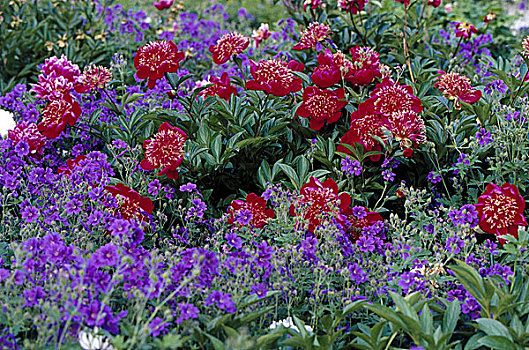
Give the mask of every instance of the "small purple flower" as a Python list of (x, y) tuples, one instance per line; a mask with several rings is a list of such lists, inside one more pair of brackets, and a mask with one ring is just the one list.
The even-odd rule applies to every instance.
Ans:
[(467, 154), (463, 153), (461, 153), (457, 160), (456, 165), (464, 165), (469, 166), (470, 164), (470, 160)]
[(400, 277), (398, 281), (398, 285), (402, 288), (403, 288), (404, 293), (408, 293), (409, 289), (415, 282), (416, 273), (412, 272), (405, 272), (400, 275)]
[(170, 323), (163, 322), (163, 319), (159, 317), (155, 317), (149, 324), (149, 327), (150, 333), (153, 337), (157, 337), (161, 334), (166, 333), (166, 329), (169, 324)]
[(20, 211), (23, 221), (24, 219), (26, 223), (32, 223), (36, 220), (37, 220), (39, 216), (39, 212), (38, 208), (31, 206), (27, 205)]
[(481, 128), (476, 134), (476, 138), (478, 139), (478, 143), (482, 146), (485, 146), (492, 142), (493, 142), (493, 140), (490, 132), (483, 128)]
[(158, 179), (154, 179), (153, 181), (148, 184), (148, 193), (153, 196), (156, 196), (161, 188), (161, 184)]
[(79, 214), (83, 208), (83, 202), (75, 198), (73, 199), (65, 205), (66, 213), (66, 214), (70, 215), (75, 214)]
[(128, 147), (127, 143), (125, 141), (118, 139), (112, 142), (112, 144), (114, 147), (124, 149)]
[(448, 253), (456, 254), (456, 255), (460, 253), (462, 248), (464, 248), (465, 244), (464, 240), (457, 236), (449, 236), (446, 242), (445, 249)]
[(354, 206), (352, 210), (354, 216), (359, 219), (362, 219), (366, 217), (368, 213), (367, 212), (365, 208), (366, 207), (358, 206)]
[(193, 304), (189, 303), (179, 303), (178, 305), (178, 309), (180, 313), (180, 316), (176, 319), (176, 323), (180, 323), (184, 321), (185, 320), (191, 319), (195, 319), (198, 317), (199, 309), (194, 306)]
[(389, 170), (384, 170), (382, 173), (383, 179), (386, 181), (394, 181), (395, 177), (396, 174)]
[(498, 254), (497, 245), (493, 242), (491, 240), (487, 239), (485, 242), (484, 246), (488, 249), (491, 255), (496, 255)]
[(21, 140), (16, 144), (15, 149), (16, 154), (20, 157), (23, 157), (29, 154), (30, 148), (27, 142), (23, 140)]
[(439, 183), (442, 180), (441, 175), (434, 171), (430, 171), (430, 172), (427, 177), (428, 180), (433, 184)]
[(251, 221), (253, 216), (250, 210), (249, 209), (245, 209), (243, 210), (239, 210), (235, 219), (236, 220), (234, 221), (243, 226), (249, 225), (250, 221)]
[(190, 183), (190, 182), (186, 184), (180, 186), (179, 190), (182, 192), (187, 192), (191, 193), (197, 190), (197, 188), (196, 184)]
[(226, 234), (225, 238), (229, 245), (237, 249), (243, 248), (242, 247), (242, 239), (238, 236), (236, 232), (230, 232)]
[(25, 301), (24, 307), (30, 307), (38, 305), (39, 300), (44, 298), (46, 295), (44, 288), (39, 286), (33, 287), (35, 288), (24, 290), (23, 292), (26, 302)]
[(112, 235), (117, 237), (121, 237), (125, 235), (130, 231), (131, 225), (129, 221), (128, 220), (120, 219), (115, 219), (110, 226), (109, 229)]
[(117, 246), (111, 243), (108, 243), (97, 250), (94, 254), (94, 259), (96, 263), (100, 266), (113, 266), (117, 264), (119, 260), (119, 255)]
[(355, 176), (359, 176), (362, 174), (363, 168), (358, 160), (353, 160), (348, 156), (342, 160), (341, 165), (342, 163), (342, 167), (341, 169), (343, 173), (350, 177)]

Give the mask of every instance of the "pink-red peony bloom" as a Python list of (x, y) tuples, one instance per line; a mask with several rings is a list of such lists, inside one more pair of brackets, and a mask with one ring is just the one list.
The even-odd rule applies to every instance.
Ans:
[(329, 49), (325, 49), (325, 51), (320, 53), (319, 54), (317, 59), (319, 64), (314, 70), (311, 77), (312, 82), (322, 88), (326, 88), (331, 86), (339, 82), (342, 78), (342, 72), (341, 68), (335, 61), (332, 53)]
[(432, 6), (435, 8), (439, 7), (441, 4), (442, 0), (428, 0), (427, 5)]
[(162, 78), (165, 73), (175, 73), (179, 67), (179, 62), (183, 60), (185, 55), (183, 52), (179, 52), (176, 44), (170, 41), (155, 41), (140, 47), (134, 59), (134, 65), (137, 71), (136, 73), (139, 79), (148, 79), (148, 85), (149, 89), (153, 89), (157, 80)]
[(143, 146), (145, 150), (145, 159), (141, 161), (140, 166), (145, 170), (152, 170), (162, 168), (156, 176), (161, 176), (165, 174), (172, 179), (177, 179), (178, 177), (177, 167), (182, 163), (185, 152), (184, 147), (187, 136), (182, 130), (177, 127), (173, 127), (166, 122), (164, 122), (159, 128), (153, 139), (144, 141)]
[(351, 69), (347, 72), (345, 80), (354, 84), (366, 85), (372, 82), (375, 77), (381, 77), (379, 57), (379, 54), (370, 48), (366, 47), (355, 46), (349, 50), (353, 58), (351, 60), (353, 64)]
[[(523, 214), (525, 207), (525, 201), (518, 191), (517, 187), (508, 183), (504, 183), (501, 188), (495, 184), (489, 183), (482, 195), (478, 198), (478, 202), (475, 206), (479, 217), (479, 227), (484, 231), (499, 236), (509, 234), (518, 238), (518, 226), (527, 226), (527, 221)], [(500, 243), (504, 244), (506, 240), (499, 238)]]
[(112, 78), (112, 74), (108, 68), (101, 66), (94, 66), (92, 65), (84, 70), (83, 74), (76, 78), (76, 82), (75, 91), (79, 93), (84, 93), (88, 92), (93, 89), (99, 89), (104, 88), (106, 84), (110, 82)]
[(85, 160), (87, 157), (83, 155), (79, 155), (74, 159), (68, 159), (67, 162), (67, 167), (58, 167), (58, 173), (60, 174), (62, 173), (68, 176), (69, 176), (71, 172), (75, 167), (79, 165), (81, 161)]
[(326, 7), (326, 4), (322, 1), (324, 0), (304, 0), (303, 4), (303, 8), (305, 12), (307, 11), (307, 7), (311, 7), (309, 8), (313, 10), (320, 8), (322, 8), (322, 9)]
[(344, 10), (353, 14), (357, 14), (359, 12), (363, 11), (368, 0), (338, 0), (338, 7), (339, 7)]
[(412, 111), (419, 114), (423, 109), (421, 100), (414, 96), (412, 87), (407, 85), (401, 85), (397, 82), (394, 82), (389, 79), (384, 79), (381, 83), (377, 85), (370, 98), (364, 102), (368, 111), (372, 113), (379, 113), (385, 115), (389, 115), (395, 112), (402, 111)]
[(231, 85), (230, 79), (227, 73), (224, 71), (220, 79), (216, 77), (212, 76), (209, 78), (209, 82), (215, 85), (213, 85), (208, 87), (200, 92), (199, 95), (204, 96), (218, 96), (223, 99), (227, 101), (229, 100), (232, 94), (237, 94), (237, 89)]
[(232, 56), (237, 55), (244, 51), (248, 46), (250, 42), (250, 39), (236, 32), (232, 32), (224, 35), (218, 40), (216, 44), (209, 47), (209, 50), (212, 54), (212, 58), (215, 63), (219, 65), (224, 63), (228, 61)]
[(422, 143), (426, 141), (425, 132), (425, 125), (423, 120), (417, 113), (410, 111), (400, 111), (383, 118), (383, 125), (392, 135), (395, 140), (399, 142), (402, 148), (407, 149), (418, 143)]
[(69, 94), (64, 96), (62, 100), (53, 100), (45, 107), (42, 113), (43, 118), (38, 125), (38, 130), (45, 136), (51, 139), (58, 137), (60, 135), (67, 125), (73, 126), (81, 114), (81, 109), (79, 103), (73, 100)]
[(25, 121), (21, 121), (16, 125), (14, 129), (8, 131), (8, 136), (14, 146), (19, 142), (23, 141), (27, 143), (29, 147), (29, 155), (30, 155), (36, 158), (40, 158), (44, 150), (46, 143), (46, 139), (39, 131), (36, 124), (32, 123), (29, 123)]
[(264, 198), (259, 196), (254, 193), (249, 193), (246, 198), (246, 201), (238, 200), (234, 200), (228, 209), (229, 216), (228, 223), (235, 225), (237, 224), (245, 226), (244, 219), (237, 219), (241, 214), (245, 216), (249, 214), (249, 216), (245, 218), (250, 226), (257, 228), (262, 228), (266, 223), (268, 219), (275, 218), (275, 214), (273, 209), (266, 209), (266, 202)]
[(476, 33), (478, 32), (476, 28), (472, 25), (468, 23), (464, 22), (457, 22), (456, 25), (456, 37), (460, 37), (468, 39), (471, 37), (472, 33)]
[(41, 69), (41, 73), (38, 77), (39, 82), (32, 85), (32, 91), (36, 93), (36, 97), (40, 99), (46, 99), (50, 101), (62, 99), (64, 95), (69, 94), (74, 87), (77, 79), (81, 74), (78, 66), (72, 63), (63, 55), (61, 58), (53, 57), (46, 59)]
[(343, 109), (348, 102), (342, 100), (345, 98), (344, 89), (340, 88), (335, 90), (323, 90), (309, 85), (303, 92), (303, 102), (297, 109), (296, 114), (304, 118), (310, 118), (310, 127), (314, 130), (320, 130), (326, 121), (329, 124), (336, 122), (340, 118), (342, 107)]
[(329, 37), (331, 30), (329, 26), (315, 22), (311, 23), (307, 29), (301, 33), (300, 42), (293, 46), (293, 50), (303, 50), (313, 48), (315, 48), (317, 43)]
[(154, 1), (153, 5), (160, 11), (171, 7), (173, 5), (174, 1), (175, 0), (162, 0), (158, 1)]
[[(362, 144), (365, 152), (374, 151), (381, 151), (381, 144), (371, 136), (376, 136), (381, 138), (385, 137), (382, 131), (383, 123), (383, 118), (378, 114), (369, 112), (365, 103), (363, 103), (358, 106), (358, 110), (351, 114), (351, 123), (350, 128), (342, 137), (340, 141), (341, 143), (350, 145), (354, 147), (356, 142)], [(349, 154), (353, 154), (347, 148), (342, 145), (338, 145), (337, 151)], [(372, 161), (379, 161), (381, 154), (369, 156)]]
[(121, 183), (120, 183), (115, 186), (108, 186), (104, 188), (117, 199), (119, 207), (118, 209), (123, 219), (127, 220), (134, 219), (141, 221), (145, 220), (143, 213), (151, 214), (154, 208), (153, 203), (149, 198), (140, 196), (137, 192)]
[(316, 177), (311, 177), (308, 183), (304, 184), (300, 190), (300, 195), (295, 204), (292, 204), (289, 211), (292, 216), (300, 215), (309, 222), (308, 230), (313, 233), (316, 228), (330, 217), (336, 217), (337, 221), (343, 223), (350, 211), (351, 199), (348, 193), (339, 194), (336, 182), (332, 179), (327, 179), (322, 183)]
[(456, 100), (456, 108), (460, 108), (460, 101), (467, 103), (475, 103), (481, 98), (482, 94), (480, 90), (472, 90), (471, 82), (469, 78), (456, 73), (447, 73), (443, 71), (439, 71), (440, 76), (439, 76), (434, 86), (441, 90), (446, 98)]
[(260, 43), (270, 37), (271, 35), (268, 24), (264, 24), (262, 23), (258, 29), (253, 31), (251, 38), (254, 40), (255, 46), (257, 48), (259, 47)]
[(271, 60), (262, 60), (257, 63), (252, 60), (250, 62), (250, 70), (254, 79), (246, 82), (246, 88), (252, 90), (262, 90), (279, 97), (302, 90), (302, 82), (301, 78), (295, 76), (291, 71), (303, 71), (304, 65), (295, 61), (286, 62), (280, 59), (273, 59)]

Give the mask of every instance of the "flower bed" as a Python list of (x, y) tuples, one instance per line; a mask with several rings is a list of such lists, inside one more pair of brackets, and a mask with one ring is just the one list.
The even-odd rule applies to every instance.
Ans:
[[(9, 67), (0, 78), (0, 200), (0, 348), (136, 349), (189, 348), (236, 349), (297, 348), (318, 349), (483, 348), (514, 349), (528, 347), (529, 260), (525, 197), (529, 183), (527, 96), (529, 38), (509, 33), (501, 13), (469, 11), (470, 7), (437, 1), (284, 1), (277, 7), (292, 17), (263, 25), (242, 8), (235, 16), (216, 3), (200, 13), (188, 12), (172, 1), (159, 1), (145, 14), (105, 2), (86, 3), (13, 2), (0, 22), (0, 48), (14, 54), (4, 57), (0, 67)], [(28, 35), (23, 27), (46, 13), (55, 13), (44, 28), (35, 23), (28, 49), (13, 38)]]

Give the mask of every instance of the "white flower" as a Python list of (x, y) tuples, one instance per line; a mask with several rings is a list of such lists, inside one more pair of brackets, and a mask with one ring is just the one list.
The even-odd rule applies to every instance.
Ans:
[[(79, 343), (83, 350), (115, 350), (110, 344), (108, 338), (101, 335), (95, 335), (95, 336), (91, 333), (86, 332), (81, 330), (78, 334)], [(92, 331), (95, 333), (99, 332), (97, 328)]]
[[(281, 325), (286, 328), (289, 328), (299, 333), (299, 329), (295, 324), (292, 318), (290, 316), (285, 319), (278, 322), (274, 321), (269, 327), (270, 329), (274, 329)], [(310, 332), (314, 332), (313, 331), (312, 327), (305, 325), (305, 329)]]
[(13, 129), (16, 127), (16, 123), (13, 118), (14, 116), (11, 112), (0, 109), (0, 137), (4, 138), (8, 136), (8, 131)]

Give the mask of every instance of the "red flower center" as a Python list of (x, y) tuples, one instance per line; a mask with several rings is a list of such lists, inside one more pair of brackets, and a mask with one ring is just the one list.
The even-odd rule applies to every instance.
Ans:
[(155, 139), (145, 145), (145, 158), (156, 168), (170, 166), (183, 157), (185, 154), (183, 147), (185, 143), (186, 137), (176, 130), (170, 129), (162, 129), (155, 135)]
[(57, 125), (63, 122), (63, 116), (68, 113), (72, 112), (72, 104), (62, 100), (55, 100), (51, 102), (50, 101), (49, 105), (44, 108), (43, 113), (43, 118), (41, 124), (46, 127), (51, 126)]
[(377, 93), (377, 97), (373, 104), (378, 112), (385, 114), (389, 114), (396, 111), (403, 110), (411, 110), (413, 105), (413, 101), (410, 95), (406, 89), (402, 86), (395, 84), (389, 84), (381, 87)]
[(255, 80), (266, 83), (275, 82), (279, 83), (282, 85), (288, 85), (292, 83), (294, 77), (291, 71), (287, 66), (286, 62), (279, 59), (273, 59), (275, 60), (261, 61), (255, 71), (254, 76)]
[(502, 229), (511, 226), (519, 210), (518, 206), (515, 199), (499, 193), (494, 193), (484, 198), (485, 202), (483, 207), (484, 219), (491, 227)]

